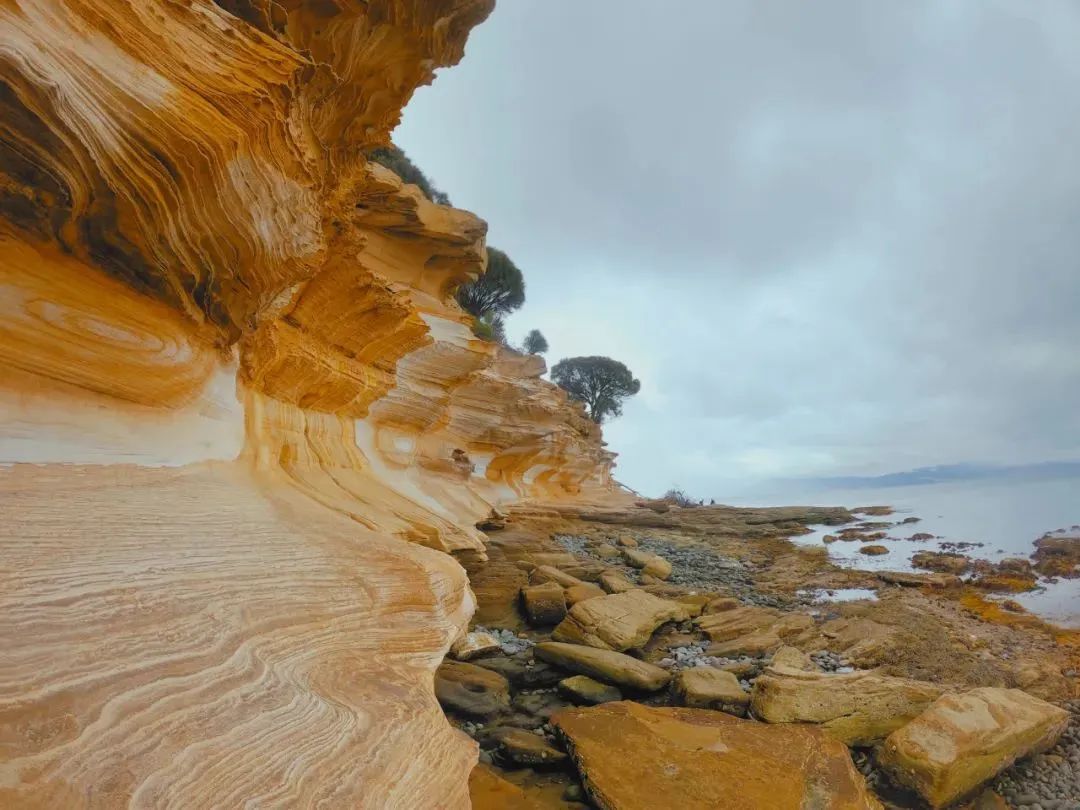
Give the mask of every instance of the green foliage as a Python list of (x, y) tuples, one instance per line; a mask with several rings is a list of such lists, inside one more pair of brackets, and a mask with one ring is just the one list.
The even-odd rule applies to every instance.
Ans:
[(447, 194), (435, 188), (433, 184), (426, 176), (420, 168), (415, 165), (401, 149), (393, 145), (378, 148), (368, 153), (368, 158), (394, 171), (404, 182), (417, 185), (430, 201), (443, 205), (450, 205), (450, 200)]
[(549, 345), (546, 339), (539, 330), (533, 328), (526, 336), (524, 340), (523, 347), (524, 351), (529, 354), (543, 354), (548, 351)]
[(496, 314), (494, 315), (488, 315), (474, 320), (473, 332), (477, 337), (490, 342), (497, 342), (503, 345), (507, 345), (507, 341), (504, 321), (501, 315)]
[(585, 403), (590, 418), (601, 424), (607, 417), (621, 415), (623, 401), (640, 390), (640, 383), (626, 366), (620, 362), (604, 356), (565, 358), (554, 366), (551, 373), (552, 379), (561, 387), (566, 390), (571, 398)]
[(458, 289), (457, 298), (460, 305), (478, 319), (506, 314), (519, 308), (525, 301), (525, 283), (520, 269), (499, 249), (488, 247), (487, 252), (487, 270), (474, 281), (463, 285)]

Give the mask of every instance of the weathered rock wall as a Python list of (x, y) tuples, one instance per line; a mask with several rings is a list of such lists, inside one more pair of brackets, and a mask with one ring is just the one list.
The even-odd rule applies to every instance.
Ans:
[(432, 204), (386, 169), (365, 161), (364, 150), (386, 141), (413, 89), (462, 57), (467, 33), (491, 11), (492, 0), (138, 0), (5, 0), (0, 3), (0, 463), (0, 644), (0, 805), (26, 807), (303, 806), (463, 806), (473, 745), (449, 730), (431, 695), (431, 672), (474, 608), (462, 570), (444, 551), (483, 548), (475, 522), (503, 503), (605, 495), (612, 461), (595, 426), (541, 375), (544, 364), (475, 339), (451, 293), (483, 268), (485, 224), (470, 213)]

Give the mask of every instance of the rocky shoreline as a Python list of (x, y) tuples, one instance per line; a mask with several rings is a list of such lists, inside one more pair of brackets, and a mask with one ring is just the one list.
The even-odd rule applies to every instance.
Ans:
[[(519, 509), (489, 539), (487, 557), (461, 555), (479, 600), (475, 624), (437, 674), (436, 692), (451, 722), (479, 743), (481, 762), (472, 779), (473, 807), (799, 807), (811, 785), (825, 807), (943, 807), (1080, 808), (1077, 682), (1078, 635), (988, 603), (979, 587), (942, 572), (902, 575), (837, 568), (822, 551), (793, 545), (787, 539), (825, 522), (851, 534), (881, 531), (885, 522), (840, 510), (698, 508), (679, 510), (647, 502), (627, 509)], [(982, 733), (981, 771), (918, 761), (919, 735), (939, 734), (951, 700), (961, 701), (963, 712), (1008, 718)], [(717, 755), (706, 761), (683, 744), (698, 737), (719, 750), (808, 750), (800, 788), (783, 797), (755, 798), (764, 766)], [(847, 587), (872, 597), (831, 603), (828, 594)], [(728, 786), (723, 802), (701, 785), (719, 780)], [(958, 751), (976, 743), (954, 730)], [(665, 771), (673, 768), (683, 776), (672, 782)], [(638, 765), (623, 773), (626, 757)], [(737, 785), (741, 804), (730, 797)]]

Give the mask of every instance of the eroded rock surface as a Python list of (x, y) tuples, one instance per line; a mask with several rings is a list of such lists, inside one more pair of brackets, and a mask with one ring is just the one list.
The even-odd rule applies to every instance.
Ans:
[(411, 92), (463, 56), (467, 34), (491, 12), (492, 0), (255, 1), (22, 0), (0, 8), (0, 497), (5, 586), (0, 589), (0, 724), (3, 807), (464, 807), (475, 746), (448, 727), (432, 694), (432, 672), (474, 609), (463, 571), (444, 551), (483, 553), (481, 532), (503, 505), (529, 496), (564, 501), (609, 492), (611, 458), (596, 427), (542, 376), (544, 364), (476, 339), (452, 292), (484, 269), (486, 224), (470, 213), (436, 205), (364, 154), (385, 142)]

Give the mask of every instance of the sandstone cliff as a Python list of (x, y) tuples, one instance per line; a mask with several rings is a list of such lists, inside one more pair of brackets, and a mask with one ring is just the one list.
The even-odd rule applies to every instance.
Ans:
[(475, 523), (503, 503), (603, 496), (610, 491), (611, 458), (592, 423), (541, 375), (544, 363), (475, 339), (452, 291), (483, 269), (485, 223), (469, 213), (435, 205), (363, 154), (386, 141), (413, 89), (462, 57), (468, 32), (490, 12), (493, 0), (6, 0), (0, 4), (0, 378), (0, 643), (0, 806), (30, 807), (366, 806), (415, 808), (465, 806), (474, 745), (448, 727), (432, 696), (432, 671), (474, 609), (463, 571), (446, 551), (483, 549)]

